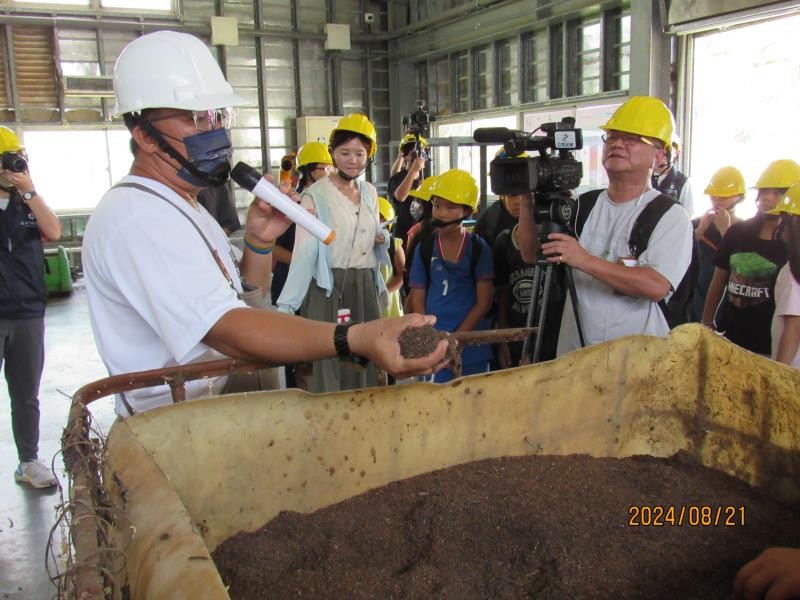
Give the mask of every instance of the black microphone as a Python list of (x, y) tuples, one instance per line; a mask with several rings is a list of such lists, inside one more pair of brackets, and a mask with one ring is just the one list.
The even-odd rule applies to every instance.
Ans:
[(479, 143), (491, 143), (502, 144), (513, 139), (522, 139), (530, 137), (525, 131), (513, 130), (503, 127), (487, 127), (476, 129), (473, 133), (473, 140)]

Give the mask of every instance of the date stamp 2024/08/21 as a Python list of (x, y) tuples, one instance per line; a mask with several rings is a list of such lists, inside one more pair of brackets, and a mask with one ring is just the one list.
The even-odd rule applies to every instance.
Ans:
[(723, 505), (665, 505), (629, 505), (628, 510), (628, 526), (635, 527), (689, 526), (696, 527), (722, 526), (727, 527), (745, 526), (745, 506)]

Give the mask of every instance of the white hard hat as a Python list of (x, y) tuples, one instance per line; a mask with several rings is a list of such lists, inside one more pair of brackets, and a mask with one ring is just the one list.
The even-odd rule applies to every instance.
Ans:
[(113, 82), (116, 101), (115, 114), (136, 113), (148, 108), (173, 108), (189, 110), (204, 110), (237, 106), (250, 103), (234, 93), (232, 88), (226, 81), (219, 66), (207, 46), (199, 39), (189, 34), (167, 31), (159, 31), (134, 39), (122, 51), (115, 64)]

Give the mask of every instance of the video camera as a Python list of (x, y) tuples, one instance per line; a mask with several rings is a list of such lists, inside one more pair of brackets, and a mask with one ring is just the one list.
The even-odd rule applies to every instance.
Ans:
[[(543, 124), (540, 128), (544, 135), (536, 136), (531, 133), (503, 128), (479, 128), (474, 131), (473, 138), (478, 143), (502, 143), (507, 157), (494, 159), (490, 164), (490, 178), (492, 192), (499, 195), (516, 195), (532, 192), (534, 199), (534, 218), (539, 225), (547, 224), (542, 233), (569, 230), (572, 223), (574, 204), (573, 190), (579, 186), (582, 176), (582, 163), (574, 158), (573, 151), (583, 148), (582, 130), (575, 127), (575, 118), (565, 117), (560, 122)], [(539, 155), (534, 157), (520, 157), (527, 150), (538, 151)]]
[(428, 156), (426, 151), (421, 144), (420, 137), (429, 137), (430, 133), (430, 123), (433, 120), (425, 109), (425, 103), (423, 99), (416, 102), (416, 110), (407, 115), (402, 118), (402, 123), (404, 134), (410, 134), (414, 136), (416, 141), (415, 146), (415, 150), (416, 156), (422, 156), (427, 160)]

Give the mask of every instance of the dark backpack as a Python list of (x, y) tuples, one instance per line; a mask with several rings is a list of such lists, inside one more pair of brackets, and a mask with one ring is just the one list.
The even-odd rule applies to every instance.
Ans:
[[(424, 237), (418, 244), (420, 255), (424, 265), (427, 279), (427, 283), (426, 290), (430, 285), (430, 265), (433, 254), (433, 246), (435, 235), (431, 234)], [(476, 276), (477, 267), (481, 256), (482, 250), (479, 236), (473, 233), (468, 233), (471, 244), (471, 251), (470, 270), (473, 281), (477, 281)]]
[[(699, 273), (699, 260), (697, 240), (692, 236), (692, 257), (690, 265), (668, 302), (663, 299), (658, 303), (671, 329), (690, 320), (689, 313), (695, 288)], [(664, 194), (660, 194), (645, 206), (634, 222), (628, 242), (631, 254), (637, 258), (647, 249), (650, 238), (656, 226), (661, 218), (677, 201)], [(577, 237), (579, 237), (588, 217), (603, 189), (586, 192), (579, 197), (574, 229)]]

